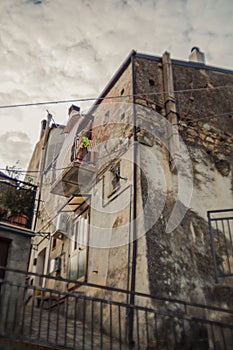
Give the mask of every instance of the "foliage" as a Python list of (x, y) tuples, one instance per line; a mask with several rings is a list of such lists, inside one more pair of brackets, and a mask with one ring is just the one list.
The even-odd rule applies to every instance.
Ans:
[(82, 139), (83, 147), (87, 148), (89, 146), (90, 142), (88, 137), (87, 136), (83, 136)]
[(3, 203), (5, 208), (6, 208), (10, 211), (11, 215), (17, 215), (21, 214), (30, 217), (33, 209), (34, 207), (34, 198), (35, 194), (34, 190), (30, 187), (22, 187), (10, 186), (5, 192), (3, 197), (2, 200)]

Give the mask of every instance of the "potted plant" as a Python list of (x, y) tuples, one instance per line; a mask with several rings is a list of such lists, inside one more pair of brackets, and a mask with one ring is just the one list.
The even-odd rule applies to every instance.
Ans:
[(2, 199), (4, 207), (8, 209), (8, 221), (15, 224), (26, 227), (28, 220), (31, 216), (34, 207), (35, 193), (34, 189), (30, 187), (10, 186), (5, 193)]
[(86, 156), (88, 147), (90, 145), (90, 141), (88, 137), (89, 136), (82, 136), (81, 141), (77, 154), (77, 159), (82, 160)]
[(84, 148), (87, 148), (89, 146), (90, 142), (88, 137), (87, 136), (83, 136), (82, 139), (82, 144)]

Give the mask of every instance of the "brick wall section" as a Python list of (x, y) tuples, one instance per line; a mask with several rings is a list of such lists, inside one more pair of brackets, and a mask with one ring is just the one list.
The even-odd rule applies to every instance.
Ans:
[(157, 111), (161, 113), (164, 109), (163, 87), (162, 62), (152, 61), (147, 59), (139, 58), (135, 58), (135, 81), (136, 103), (141, 104), (147, 106), (153, 110)]
[[(179, 122), (179, 129), (182, 137), (188, 145), (193, 145), (204, 148), (216, 165), (217, 170), (221, 172), (222, 175), (227, 176), (230, 170), (230, 159), (233, 149), (233, 139), (232, 135), (233, 125), (233, 99), (233, 88), (222, 88), (220, 87), (233, 86), (233, 74), (219, 72), (173, 65), (174, 91), (194, 89), (194, 91), (177, 92), (175, 95)], [(224, 166), (223, 160), (229, 164)], [(203, 89), (199, 91), (195, 89)]]
[[(228, 86), (233, 86), (233, 74), (219, 72), (212, 70), (206, 70), (176, 65), (173, 65), (174, 90), (179, 92), (176, 93), (176, 99), (178, 115), (181, 120), (185, 119), (200, 119), (204, 123), (213, 120), (214, 126), (224, 132), (230, 131), (229, 127), (233, 127), (232, 117), (226, 116), (220, 116), (214, 120), (212, 116), (228, 112), (233, 112), (233, 88), (225, 88)], [(186, 91), (182, 92), (179, 90), (191, 90), (202, 89), (198, 91)]]
[[(230, 172), (231, 156), (233, 149), (233, 138), (232, 134), (233, 126), (233, 110), (233, 87), (233, 74), (206, 69), (207, 70), (173, 64), (173, 74), (175, 97), (179, 131), (182, 138), (189, 147), (199, 147), (205, 150), (208, 157), (215, 165), (217, 170), (224, 176), (228, 176)], [(135, 58), (135, 75), (136, 103), (145, 106), (165, 116), (163, 76), (163, 70), (161, 62), (144, 58)]]

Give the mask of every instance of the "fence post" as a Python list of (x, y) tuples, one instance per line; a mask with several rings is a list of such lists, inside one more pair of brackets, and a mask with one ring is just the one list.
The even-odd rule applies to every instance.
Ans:
[(214, 264), (214, 274), (215, 282), (218, 283), (218, 277), (217, 266), (215, 250), (214, 243), (214, 239), (211, 223), (211, 212), (209, 211), (207, 211), (207, 213), (209, 229), (210, 236), (211, 246), (212, 255)]

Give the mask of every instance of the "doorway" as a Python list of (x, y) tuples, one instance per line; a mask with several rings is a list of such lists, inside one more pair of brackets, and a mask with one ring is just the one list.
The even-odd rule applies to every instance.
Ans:
[[(1, 238), (0, 239), (0, 266), (5, 267), (7, 266), (8, 253), (10, 244), (11, 241), (9, 239)], [(5, 270), (4, 269), (0, 269), (0, 279), (4, 279), (5, 274)]]

